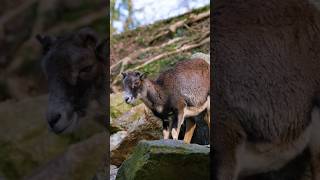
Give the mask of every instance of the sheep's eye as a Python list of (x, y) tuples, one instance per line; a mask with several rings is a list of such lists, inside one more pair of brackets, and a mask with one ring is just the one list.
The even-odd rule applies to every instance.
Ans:
[(85, 72), (83, 73), (90, 72), (92, 70), (93, 66), (94, 65), (90, 65), (88, 66), (87, 66), (81, 69), (80, 72), (80, 73)]
[(141, 84), (139, 82), (134, 82), (133, 87), (137, 87)]

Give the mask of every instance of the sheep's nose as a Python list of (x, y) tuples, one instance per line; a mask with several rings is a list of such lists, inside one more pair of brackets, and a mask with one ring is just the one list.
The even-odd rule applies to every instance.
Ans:
[(130, 98), (129, 97), (125, 97), (125, 100), (128, 104), (128, 102)]
[(56, 113), (49, 115), (48, 120), (49, 126), (52, 128), (54, 128), (58, 121), (61, 119), (62, 115), (59, 113)]

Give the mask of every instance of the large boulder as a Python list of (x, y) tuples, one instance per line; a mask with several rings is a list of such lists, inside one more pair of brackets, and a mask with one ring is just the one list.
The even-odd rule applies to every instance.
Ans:
[[(47, 123), (45, 119), (45, 115), (47, 103), (47, 96), (41, 96), (39, 97), (25, 99), (21, 101), (9, 101), (0, 103), (0, 157), (0, 177), (5, 177), (5, 179), (21, 179), (21, 178), (34, 173), (34, 170), (47, 165), (49, 163), (57, 158), (64, 156), (63, 154), (70, 155), (73, 148), (79, 146), (71, 146), (81, 143), (81, 147), (92, 146), (98, 142), (91, 140), (95, 135), (105, 131), (105, 127), (96, 121), (95, 111), (88, 113), (88, 119), (80, 122), (80, 125), (76, 132), (68, 135), (56, 135), (48, 130)], [(109, 136), (105, 135), (104, 139), (100, 135), (98, 139), (93, 138), (101, 141), (101, 143), (106, 144)], [(94, 149), (96, 150), (101, 149), (107, 153), (107, 148), (99, 145)], [(79, 163), (91, 163), (90, 160), (82, 161), (79, 158)], [(64, 164), (66, 169), (68, 169), (68, 164)], [(92, 169), (88, 169), (90, 172)]]
[(158, 140), (163, 138), (162, 135), (162, 125), (161, 121), (158, 120), (160, 119), (143, 117), (138, 120), (133, 123), (132, 123), (131, 127), (128, 131), (126, 136), (122, 140), (115, 149), (111, 149), (111, 164), (119, 166), (124, 160), (128, 158), (128, 156), (132, 153), (134, 148), (138, 143), (139, 141), (144, 140)]
[(194, 144), (186, 144), (181, 141), (169, 140), (158, 140), (154, 141), (141, 141), (135, 149), (132, 155), (123, 163), (118, 171), (116, 179), (120, 180), (177, 180), (181, 179), (190, 180), (199, 179), (204, 180), (209, 179), (210, 174), (209, 171), (209, 162), (210, 164), (209, 156), (210, 150), (207, 146), (203, 146)]
[(108, 149), (107, 145), (108, 141), (108, 133), (100, 133), (93, 136), (83, 141), (69, 146), (65, 152), (55, 158), (44, 165), (35, 170), (33, 174), (23, 179), (28, 180), (54, 180), (59, 179), (59, 180), (82, 179), (94, 179), (98, 180), (107, 179), (107, 176), (104, 164), (107, 163), (108, 154), (106, 153)]

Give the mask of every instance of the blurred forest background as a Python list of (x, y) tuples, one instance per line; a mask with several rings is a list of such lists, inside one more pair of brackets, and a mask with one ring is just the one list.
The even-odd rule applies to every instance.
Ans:
[(167, 19), (187, 12), (193, 9), (203, 7), (209, 4), (211, 2), (208, 0), (164, 0), (160, 1), (150, 0), (110, 0), (110, 31), (111, 35), (133, 29), (139, 26), (142, 26), (150, 24), (158, 20)]

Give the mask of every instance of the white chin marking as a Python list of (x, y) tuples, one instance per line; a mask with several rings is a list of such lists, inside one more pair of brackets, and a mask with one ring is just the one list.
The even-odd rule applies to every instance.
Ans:
[(132, 104), (136, 101), (135, 100), (133, 97), (130, 101), (130, 104)]
[(74, 131), (77, 126), (77, 125), (79, 121), (79, 117), (78, 113), (74, 113), (74, 114), (71, 120), (70, 119), (70, 124), (69, 124), (67, 129), (65, 129), (69, 132), (70, 132)]
[(59, 128), (62, 129), (61, 132), (62, 133), (71, 133), (75, 130), (77, 126), (79, 121), (79, 117), (78, 113), (75, 112), (67, 124), (63, 128)]

